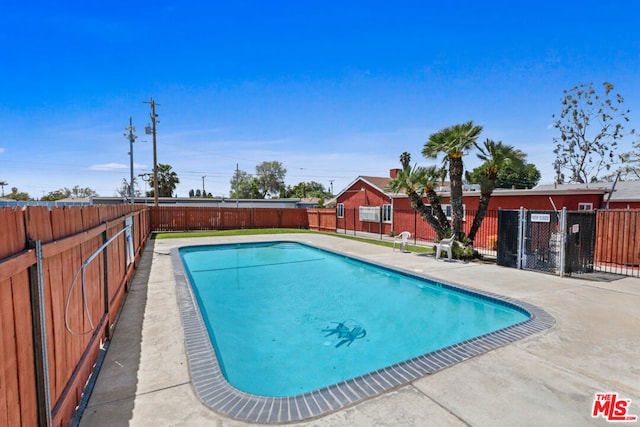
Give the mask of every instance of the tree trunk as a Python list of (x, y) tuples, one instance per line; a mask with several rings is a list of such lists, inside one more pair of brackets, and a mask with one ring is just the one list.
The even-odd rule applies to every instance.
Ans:
[(418, 193), (412, 192), (409, 196), (410, 202), (413, 209), (417, 211), (426, 222), (433, 228), (437, 235), (440, 240), (445, 236), (445, 231), (435, 216), (432, 215), (427, 206), (423, 203), (422, 198)]
[(478, 208), (468, 235), (467, 238), (470, 244), (473, 245), (473, 242), (487, 212), (492, 192), (482, 193), (481, 192)]
[(426, 197), (431, 205), (432, 211), (434, 215), (438, 220), (441, 226), (445, 232), (451, 229), (451, 226), (448, 219), (443, 211), (441, 203), (439, 198), (436, 192), (432, 189), (426, 191)]
[(456, 240), (461, 241), (462, 222), (463, 218), (462, 187), (462, 183), (463, 165), (461, 157), (451, 157), (449, 160), (450, 165), (449, 172), (451, 183), (451, 187), (450, 191), (451, 199), (450, 201), (452, 209), (452, 222), (453, 234), (456, 238)]

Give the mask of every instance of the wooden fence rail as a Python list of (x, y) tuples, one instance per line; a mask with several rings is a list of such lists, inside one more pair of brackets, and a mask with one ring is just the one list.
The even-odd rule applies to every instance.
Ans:
[[(132, 240), (136, 259), (143, 247), (150, 230), (147, 207), (142, 206), (123, 205), (115, 206), (55, 207), (0, 208), (0, 368), (0, 425), (69, 425), (87, 379), (98, 356), (101, 342), (108, 338), (134, 268), (134, 263), (128, 263), (126, 253), (125, 220), (132, 218)], [(112, 242), (90, 263), (85, 262), (112, 237)]]

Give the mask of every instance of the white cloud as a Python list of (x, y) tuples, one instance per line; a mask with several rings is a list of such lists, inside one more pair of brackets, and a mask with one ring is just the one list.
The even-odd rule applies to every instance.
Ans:
[(129, 168), (129, 166), (123, 164), (115, 163), (108, 163), (104, 164), (91, 165), (88, 170), (100, 171), (104, 171), (121, 170)]
[(5, 149), (1, 147), (0, 148), (0, 154), (5, 152)]

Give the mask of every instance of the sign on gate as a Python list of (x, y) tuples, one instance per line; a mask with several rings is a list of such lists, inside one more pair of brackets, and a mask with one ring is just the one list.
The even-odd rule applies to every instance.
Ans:
[(550, 221), (550, 214), (536, 214), (532, 213), (531, 216), (531, 222), (538, 222), (549, 223)]

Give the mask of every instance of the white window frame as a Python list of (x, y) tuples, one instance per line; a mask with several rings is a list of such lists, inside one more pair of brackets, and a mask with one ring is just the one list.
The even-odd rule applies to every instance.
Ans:
[(392, 223), (393, 211), (393, 209), (391, 204), (383, 204), (382, 207), (382, 222), (385, 223)]
[(586, 211), (593, 210), (593, 203), (583, 202), (579, 202), (578, 205), (578, 210), (581, 211)]
[(336, 205), (337, 213), (337, 218), (344, 218), (344, 205), (343, 203), (339, 203)]

